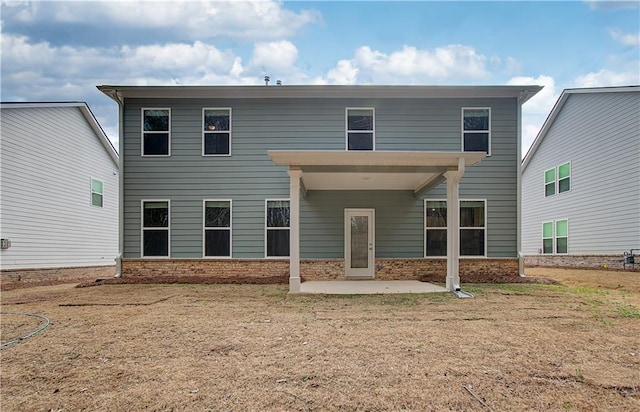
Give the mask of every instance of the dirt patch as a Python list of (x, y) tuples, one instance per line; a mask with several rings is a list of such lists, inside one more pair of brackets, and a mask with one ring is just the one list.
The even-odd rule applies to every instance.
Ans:
[[(107, 284), (85, 289), (66, 285), (18, 289), (2, 293), (2, 311), (39, 313), (49, 318), (53, 324), (42, 333), (1, 352), (0, 399), (3, 411), (42, 410), (159, 410), (388, 411), (486, 411), (479, 398), (493, 410), (640, 410), (640, 294), (623, 290), (539, 284), (465, 284), (475, 299), (458, 299), (452, 294), (346, 296), (288, 295), (286, 285)], [(27, 323), (4, 329), (10, 320), (2, 314), (2, 340), (35, 326)]]
[(626, 291), (636, 293), (640, 293), (640, 274), (636, 271), (606, 270), (588, 269), (590, 270), (563, 268), (531, 267), (526, 267), (525, 272), (526, 276), (541, 277), (549, 278), (566, 285), (573, 286)]
[(7, 270), (0, 272), (0, 290), (5, 291), (22, 288), (26, 288), (38, 286), (49, 286), (68, 283), (89, 282), (101, 277), (109, 277), (115, 275), (115, 266), (94, 266), (91, 267), (57, 268), (49, 269), (35, 269), (13, 270)]
[[(502, 275), (487, 273), (476, 273), (478, 274), (461, 275), (460, 278), (461, 283), (528, 283), (551, 284), (558, 284), (559, 282), (553, 279), (542, 277), (532, 277), (526, 276), (526, 277)], [(446, 279), (446, 274), (427, 274), (419, 276), (419, 280), (423, 282), (436, 283), (445, 283)]]

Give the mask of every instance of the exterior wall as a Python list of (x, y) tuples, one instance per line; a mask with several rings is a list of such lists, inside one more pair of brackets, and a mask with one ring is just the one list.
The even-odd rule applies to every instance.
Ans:
[[(0, 268), (5, 269), (113, 265), (118, 251), (118, 169), (78, 107), (60, 107), (3, 108), (1, 112), (2, 133), (1, 164), (0, 232), (2, 237), (11, 241), (11, 248), (0, 251)], [(91, 177), (100, 180), (104, 183), (104, 208), (91, 206)]]
[[(123, 276), (130, 278), (139, 278), (157, 281), (169, 279), (176, 282), (197, 282), (203, 278), (213, 282), (226, 283), (287, 283), (289, 276), (289, 261), (281, 259), (238, 259), (220, 260), (198, 259), (123, 259), (122, 264)], [(440, 275), (444, 283), (446, 272), (446, 259), (376, 259), (376, 271), (375, 278), (379, 280), (419, 280), (423, 276)], [(465, 276), (480, 275), (518, 277), (518, 260), (501, 258), (493, 259), (469, 259), (460, 259), (460, 274), (463, 281)], [(344, 280), (344, 259), (306, 259), (301, 261), (301, 275), (304, 281), (325, 280)]]
[[(125, 187), (124, 230), (124, 258), (139, 258), (141, 241), (141, 199), (171, 199), (171, 258), (202, 258), (202, 199), (233, 199), (232, 243), (233, 258), (256, 259), (265, 256), (265, 198), (289, 198), (289, 178), (284, 167), (275, 166), (267, 154), (267, 150), (345, 150), (345, 107), (375, 107), (376, 150), (461, 151), (461, 107), (491, 107), (492, 127), (492, 155), (478, 165), (468, 169), (461, 183), (460, 198), (487, 199), (488, 219), (488, 257), (516, 257), (517, 99), (287, 99), (126, 99), (124, 114), (124, 183)], [(301, 258), (341, 258), (344, 253), (344, 207), (376, 208), (377, 258), (420, 258), (424, 256), (424, 237), (423, 198), (446, 198), (446, 189), (444, 184), (419, 198), (414, 198), (412, 192), (331, 192), (309, 191), (306, 199), (301, 199)], [(143, 107), (171, 107), (171, 157), (141, 158), (141, 111)], [(232, 107), (232, 140), (231, 157), (202, 157), (202, 107)]]
[[(615, 255), (621, 258), (623, 251), (640, 247), (640, 92), (601, 92), (597, 93), (575, 93), (570, 95), (523, 173), (523, 253), (532, 257), (539, 254), (542, 247), (542, 222), (568, 218), (568, 254), (573, 255)], [(571, 161), (571, 191), (544, 198), (544, 170)]]

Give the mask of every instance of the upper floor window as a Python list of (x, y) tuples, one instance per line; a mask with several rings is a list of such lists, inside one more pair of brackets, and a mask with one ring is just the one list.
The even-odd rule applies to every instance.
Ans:
[(171, 110), (168, 108), (142, 108), (142, 147), (141, 151), (143, 156), (170, 156), (170, 114)]
[(468, 152), (484, 152), (490, 155), (491, 139), (491, 131), (490, 108), (462, 108), (462, 141), (463, 151)]
[(347, 150), (352, 150), (371, 151), (375, 150), (375, 113), (373, 108), (346, 108), (346, 146)]
[(142, 257), (169, 257), (169, 232), (170, 228), (169, 213), (169, 200), (142, 200)]
[(204, 257), (231, 257), (231, 200), (204, 200)]
[(285, 257), (289, 256), (290, 248), (290, 200), (266, 200), (266, 257)]
[(556, 167), (549, 169), (544, 172), (545, 186), (545, 197), (551, 196), (557, 193), (563, 193), (571, 190), (571, 163), (567, 162)]
[(91, 179), (91, 205), (98, 207), (103, 207), (103, 182), (99, 180), (95, 179)]
[(231, 108), (203, 108), (203, 156), (226, 156), (230, 155), (231, 141)]
[(544, 175), (545, 181), (545, 197), (554, 195), (555, 193), (556, 175), (556, 170), (557, 169), (553, 168), (545, 171)]

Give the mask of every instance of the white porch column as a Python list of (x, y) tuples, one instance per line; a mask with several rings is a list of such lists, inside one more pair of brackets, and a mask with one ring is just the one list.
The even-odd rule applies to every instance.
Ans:
[(302, 170), (289, 170), (288, 173), (290, 177), (290, 264), (290, 275), (289, 279), (290, 293), (299, 293), (301, 284), (300, 275), (300, 260), (299, 243), (300, 197), (300, 190)]
[(460, 220), (459, 197), (459, 183), (464, 173), (464, 159), (460, 158), (459, 161), (458, 170), (449, 171), (444, 174), (447, 184), (447, 267), (446, 288), (452, 292), (460, 288), (459, 268), (460, 244)]

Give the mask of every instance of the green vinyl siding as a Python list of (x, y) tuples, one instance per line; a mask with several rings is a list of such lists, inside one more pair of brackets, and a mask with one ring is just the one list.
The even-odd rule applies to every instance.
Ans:
[[(232, 254), (234, 258), (263, 258), (265, 251), (265, 199), (289, 198), (289, 180), (286, 167), (275, 166), (267, 154), (267, 150), (345, 150), (345, 107), (375, 107), (375, 149), (382, 151), (461, 151), (461, 107), (491, 107), (492, 124), (491, 155), (476, 166), (468, 168), (460, 186), (460, 198), (487, 200), (488, 257), (516, 257), (516, 239), (517, 101), (513, 99), (213, 99), (126, 99), (124, 110), (123, 160), (124, 164), (124, 257), (131, 258), (140, 257), (140, 199), (171, 199), (171, 258), (197, 258), (202, 256), (202, 199), (228, 199), (233, 201)], [(300, 237), (302, 258), (339, 258), (343, 256), (344, 208), (376, 208), (376, 256), (381, 257), (422, 257), (424, 248), (423, 198), (446, 198), (446, 185), (441, 185), (416, 199), (411, 191), (309, 191), (306, 198), (301, 198), (301, 218)], [(141, 112), (142, 107), (171, 107), (171, 157), (140, 157)], [(233, 110), (232, 124), (231, 157), (202, 157), (202, 109), (207, 107), (227, 107)]]

